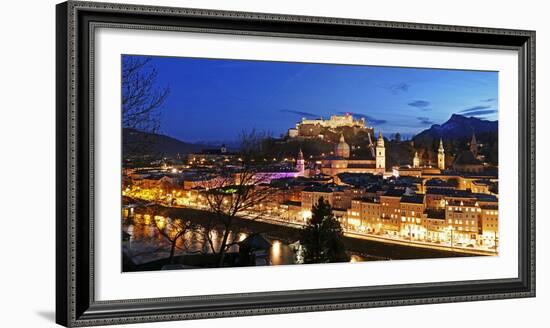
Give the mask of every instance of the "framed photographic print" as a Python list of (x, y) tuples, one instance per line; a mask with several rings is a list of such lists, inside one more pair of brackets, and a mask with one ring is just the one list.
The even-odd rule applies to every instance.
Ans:
[(535, 31), (236, 12), (70, 1), (57, 5), (57, 323), (67, 326), (81, 326), (467, 301), (535, 296)]

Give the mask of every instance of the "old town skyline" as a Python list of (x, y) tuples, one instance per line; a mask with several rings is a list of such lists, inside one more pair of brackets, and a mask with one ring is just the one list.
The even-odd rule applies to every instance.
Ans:
[[(495, 256), (499, 253), (498, 190), (498, 122), (482, 119), (498, 114), (496, 98), (486, 100), (491, 105), (478, 105), (460, 112), (437, 110), (429, 100), (409, 100), (406, 110), (388, 111), (373, 116), (354, 112), (326, 109), (323, 117), (274, 109), (254, 112), (229, 104), (226, 95), (242, 87), (243, 83), (219, 84), (215, 94), (201, 82), (181, 95), (181, 86), (173, 82), (164, 87), (162, 66), (154, 59), (129, 57), (123, 64), (123, 147), (121, 207), (123, 271), (162, 270), (434, 258), (465, 256)], [(162, 58), (169, 61), (200, 62), (195, 68), (187, 67), (185, 81), (192, 84), (198, 79), (220, 82), (218, 67), (221, 63), (238, 68), (247, 87), (250, 99), (263, 98), (267, 81), (285, 85), (297, 79), (279, 81), (277, 72), (249, 84), (247, 71), (267, 63), (215, 61), (216, 70), (202, 69), (213, 60)], [(428, 99), (446, 98), (468, 102), (496, 88), (498, 80), (486, 81), (490, 86), (474, 95), (457, 88), (464, 80), (455, 79), (454, 88), (444, 91), (435, 85), (443, 84), (438, 74), (474, 74), (470, 72), (443, 72), (439, 70), (424, 70), (432, 72)], [(173, 115), (167, 124), (186, 136), (211, 135), (210, 143), (181, 142), (156, 133), (166, 127), (171, 102), (178, 102), (182, 121)], [(436, 112), (447, 120), (407, 139), (407, 126), (417, 128), (436, 119)], [(317, 97), (331, 102), (341, 101), (341, 93), (332, 90)], [(221, 137), (229, 131), (237, 138), (237, 144), (226, 144)], [(390, 102), (401, 96), (390, 91), (377, 97)], [(402, 111), (414, 111), (414, 115), (435, 115), (434, 118), (418, 116), (399, 124), (400, 119), (411, 115)], [(285, 71), (296, 63), (269, 63)], [(295, 104), (311, 99), (306, 92), (296, 96)], [(216, 111), (196, 110), (198, 103), (207, 104)], [(389, 125), (397, 129), (390, 136), (384, 132)], [(348, 87), (351, 80), (348, 72), (342, 76)], [(344, 66), (346, 70), (361, 70), (366, 67)], [(395, 93), (408, 93), (408, 87), (401, 87)], [(482, 76), (497, 77), (487, 72), (476, 72)], [(183, 74), (174, 65), (173, 74)], [(335, 65), (324, 65), (332, 73)]]
[[(153, 161), (141, 166), (131, 165), (124, 170), (122, 195), (124, 200), (123, 221), (129, 244), (125, 246), (125, 255), (132, 257), (132, 248), (139, 253), (125, 270), (138, 271), (159, 261), (157, 251), (145, 256), (152, 247), (158, 248), (158, 237), (150, 240), (150, 232), (140, 230), (152, 226), (160, 232), (173, 229), (173, 223), (190, 216), (208, 216), (217, 212), (216, 201), (220, 200), (219, 211), (228, 210), (243, 187), (263, 194), (246, 207), (234, 212), (240, 228), (228, 230), (218, 225), (213, 236), (208, 233), (206, 241), (198, 231), (205, 231), (200, 218), (194, 221), (201, 228), (187, 231), (190, 235), (180, 241), (176, 238), (173, 244), (192, 253), (214, 254), (227, 230), (229, 244), (243, 245), (258, 233), (256, 225), (262, 223), (261, 239), (269, 253), (253, 252), (256, 265), (299, 264), (300, 249), (292, 246), (298, 232), (309, 224), (314, 206), (325, 201), (342, 228), (345, 238), (363, 241), (349, 249), (352, 261), (498, 254), (498, 171), (485, 155), (488, 144), (479, 143), (474, 132), (465, 148), (452, 149), (449, 140), (439, 139), (433, 157), (429, 153), (419, 154), (410, 141), (389, 140), (365, 125), (364, 120), (345, 114), (332, 116), (327, 120), (303, 120), (289, 129), (285, 138), (278, 141), (284, 145), (302, 145), (294, 156), (273, 157), (258, 148), (251, 154), (233, 152), (222, 146)], [(402, 165), (390, 164), (392, 155), (398, 149), (405, 149), (411, 154)], [(397, 253), (381, 250), (374, 252), (362, 242), (401, 247)], [(311, 143), (333, 148), (325, 152), (311, 153)], [(188, 263), (184, 251), (176, 251), (169, 257)], [(290, 232), (268, 232), (283, 227)], [(238, 259), (224, 265), (241, 265)], [(235, 249), (228, 248), (227, 253), (236, 256)], [(158, 209), (150, 213), (151, 206)]]

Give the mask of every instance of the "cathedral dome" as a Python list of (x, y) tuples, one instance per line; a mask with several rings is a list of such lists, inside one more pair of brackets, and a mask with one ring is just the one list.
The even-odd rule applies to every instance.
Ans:
[(335, 149), (335, 156), (345, 158), (349, 158), (350, 156), (350, 147), (345, 141), (343, 134), (341, 134), (339, 142), (336, 146)]

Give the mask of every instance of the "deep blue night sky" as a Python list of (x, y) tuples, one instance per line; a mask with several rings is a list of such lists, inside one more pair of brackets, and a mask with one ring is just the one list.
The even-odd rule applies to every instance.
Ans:
[(186, 58), (166, 57), (152, 57), (150, 64), (158, 71), (157, 82), (159, 86), (170, 86), (171, 92), (162, 108), (161, 133), (189, 142), (230, 142), (237, 139), (242, 130), (270, 131), (276, 137), (295, 125), (302, 117), (312, 118), (323, 117), (347, 112), (366, 117), (368, 125), (387, 135), (397, 132), (409, 137), (435, 124), (444, 123), (453, 113), (493, 120), (498, 118), (498, 72), (492, 72), (345, 65)]

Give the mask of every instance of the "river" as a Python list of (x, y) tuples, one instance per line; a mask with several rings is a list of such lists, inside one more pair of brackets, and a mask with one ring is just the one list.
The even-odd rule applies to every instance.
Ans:
[[(252, 234), (261, 234), (271, 245), (268, 251), (270, 265), (284, 265), (297, 263), (295, 242), (299, 239), (299, 229), (287, 226), (280, 225), (240, 218), (235, 218), (228, 240), (230, 244), (242, 241)], [(136, 208), (132, 220), (123, 218), (123, 230), (131, 235), (125, 250), (137, 264), (144, 263), (168, 257), (170, 244), (153, 223), (151, 215), (146, 215), (145, 210)], [(356, 262), (378, 260), (435, 258), (465, 256), (457, 253), (392, 244), (369, 240), (345, 237), (344, 242), (352, 263)], [(212, 248), (218, 249), (225, 231), (221, 228), (211, 230), (211, 244), (205, 240), (204, 235), (201, 231), (188, 231), (177, 242), (176, 256), (196, 254), (212, 254)], [(155, 212), (157, 219), (166, 224), (171, 220), (182, 218), (191, 222), (199, 227), (206, 222), (211, 213), (195, 209), (157, 206)], [(236, 244), (230, 247), (229, 252), (239, 252)]]
[[(165, 258), (169, 256), (170, 243), (166, 236), (173, 238), (176, 231), (172, 231), (170, 221), (184, 219), (192, 223), (198, 228), (185, 232), (181, 238), (177, 239), (175, 255), (213, 254), (212, 249), (219, 250), (225, 230), (221, 227), (210, 230), (211, 244), (204, 236), (204, 230), (200, 222), (205, 222), (209, 213), (190, 209), (174, 208), (162, 208), (161, 215), (152, 215), (142, 210), (136, 209), (131, 219), (123, 218), (122, 230), (131, 236), (125, 244), (127, 254), (131, 255), (132, 259), (136, 264), (140, 264)], [(295, 243), (299, 238), (298, 230), (290, 228), (242, 219), (236, 219), (232, 229), (229, 233), (228, 244), (234, 244), (228, 249), (231, 254), (239, 251), (239, 247), (236, 243), (241, 242), (253, 234), (259, 234), (272, 245), (268, 251), (269, 265), (285, 265), (297, 263), (297, 251)], [(362, 255), (356, 252), (350, 252), (351, 262), (365, 261), (370, 257), (366, 254)], [(162, 234), (159, 228), (166, 230), (167, 236)], [(152, 220), (156, 220), (157, 224)]]

